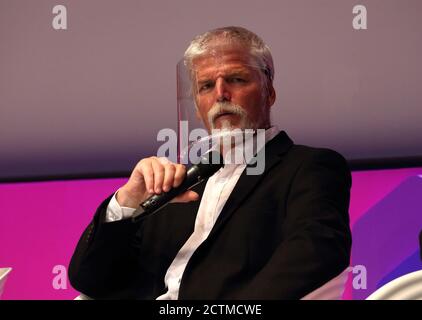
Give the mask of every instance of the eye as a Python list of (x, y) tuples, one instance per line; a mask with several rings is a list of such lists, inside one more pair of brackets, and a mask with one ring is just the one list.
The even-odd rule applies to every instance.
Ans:
[(240, 77), (232, 77), (234, 78), (229, 78), (228, 81), (230, 83), (245, 83), (246, 81), (246, 80)]
[(199, 92), (203, 92), (208, 90), (212, 88), (212, 83), (210, 82), (206, 82), (208, 83), (205, 83), (199, 86)]

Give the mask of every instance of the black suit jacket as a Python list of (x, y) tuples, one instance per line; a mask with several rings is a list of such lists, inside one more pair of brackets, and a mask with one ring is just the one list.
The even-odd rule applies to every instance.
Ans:
[[(334, 151), (295, 145), (284, 131), (265, 145), (265, 172), (261, 175), (247, 175), (245, 169), (217, 220), (209, 236), (194, 253), (187, 265), (180, 284), (179, 299), (299, 299), (339, 274), (348, 266), (351, 246), (348, 211), (351, 182), (351, 175), (344, 158)], [(165, 292), (164, 277), (175, 256), (192, 233), (200, 201), (183, 204), (170, 204), (157, 213), (134, 223), (131, 219), (104, 224), (105, 213), (110, 197), (99, 206), (93, 220), (82, 235), (71, 261), (69, 269), (69, 278), (74, 288), (93, 298), (125, 298), (154, 299)], [(205, 186), (203, 182), (195, 188), (201, 197)]]

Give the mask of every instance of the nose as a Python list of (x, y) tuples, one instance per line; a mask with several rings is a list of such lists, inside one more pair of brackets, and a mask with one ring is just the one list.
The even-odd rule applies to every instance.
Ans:
[(228, 87), (226, 82), (225, 81), (222, 77), (219, 77), (217, 80), (215, 85), (216, 87), (217, 101), (220, 102), (231, 101), (231, 94)]

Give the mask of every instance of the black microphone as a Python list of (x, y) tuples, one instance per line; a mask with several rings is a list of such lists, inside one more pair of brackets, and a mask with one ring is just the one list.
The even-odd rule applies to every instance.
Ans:
[(140, 208), (137, 209), (131, 219), (135, 222), (139, 216), (139, 218), (152, 214), (156, 212), (170, 202), (175, 197), (185, 192), (206, 179), (211, 176), (216, 172), (224, 165), (223, 160), (219, 152), (213, 151), (207, 153), (201, 157), (200, 162), (197, 164), (192, 166), (187, 172), (184, 180), (178, 187), (170, 189), (168, 192), (164, 192), (152, 196), (140, 204)]

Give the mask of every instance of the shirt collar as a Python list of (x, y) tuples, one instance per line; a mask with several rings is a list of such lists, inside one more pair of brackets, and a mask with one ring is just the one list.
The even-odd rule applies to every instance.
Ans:
[[(274, 125), (264, 131), (259, 130), (254, 134), (244, 134), (244, 138), (243, 143), (237, 144), (223, 155), (225, 166), (232, 166), (245, 165), (249, 162), (250, 158), (254, 156), (271, 140), (280, 132), (278, 126)], [(264, 137), (260, 136), (264, 133)]]

